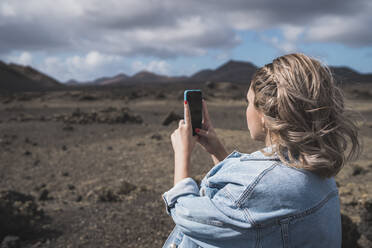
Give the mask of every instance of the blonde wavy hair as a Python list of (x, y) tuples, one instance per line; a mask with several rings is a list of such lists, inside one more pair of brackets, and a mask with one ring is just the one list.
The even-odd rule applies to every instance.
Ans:
[[(281, 160), (286, 165), (311, 171), (324, 178), (334, 176), (340, 171), (345, 162), (357, 159), (361, 152), (361, 146), (358, 137), (359, 128), (348, 114), (351, 110), (345, 108), (343, 91), (336, 86), (336, 82), (329, 68), (318, 61), (303, 54), (295, 53), (276, 58), (272, 63), (268, 64), (257, 70), (251, 82), (251, 87), (255, 96), (253, 105), (264, 115), (264, 127), (271, 143), (274, 144), (271, 154), (261, 150), (266, 155), (271, 156), (276, 152)], [(351, 140), (351, 148), (346, 158), (345, 155), (349, 143), (347, 137)]]

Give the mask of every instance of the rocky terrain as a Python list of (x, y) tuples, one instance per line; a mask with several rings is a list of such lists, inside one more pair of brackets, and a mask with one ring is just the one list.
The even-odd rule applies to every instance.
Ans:
[[(248, 154), (262, 148), (265, 144), (251, 140), (245, 121), (245, 96), (248, 85), (210, 82), (201, 84), (190, 84), (137, 86), (99, 90), (69, 90), (4, 94), (0, 96), (0, 237), (1, 247), (161, 247), (174, 225), (171, 218), (167, 215), (161, 195), (173, 186), (173, 152), (169, 136), (177, 126), (177, 120), (183, 116), (183, 90), (189, 88), (199, 88), (203, 90), (214, 126), (229, 152), (235, 149)], [(343, 235), (343, 247), (372, 247), (372, 92), (368, 84), (345, 85), (344, 89), (347, 100), (347, 105), (358, 111), (364, 119), (358, 121), (364, 150), (359, 160), (346, 165), (336, 178), (339, 188), (342, 207)], [(192, 157), (192, 177), (199, 181), (213, 165), (210, 156), (198, 145)]]

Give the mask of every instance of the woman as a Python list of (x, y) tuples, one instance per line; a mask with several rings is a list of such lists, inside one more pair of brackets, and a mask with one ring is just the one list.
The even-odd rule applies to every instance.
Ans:
[[(346, 162), (357, 158), (360, 153), (357, 128), (353, 121), (345, 116), (344, 99), (340, 89), (336, 87), (335, 82), (328, 68), (316, 60), (301, 54), (290, 54), (278, 58), (258, 70), (253, 77), (247, 95), (248, 106), (246, 111), (247, 123), (252, 139), (265, 141), (265, 148), (250, 154), (233, 151), (229, 156), (214, 131), (205, 102), (203, 100), (203, 129), (197, 130), (198, 136), (192, 136), (188, 103), (184, 104), (185, 120), (180, 120), (178, 128), (170, 135), (175, 156), (174, 187), (163, 194), (167, 212), (173, 219), (176, 225), (163, 247), (341, 247), (341, 224), (338, 192), (334, 177)], [(190, 157), (196, 142), (202, 145), (211, 155), (215, 165), (204, 178), (199, 187), (189, 174)], [(346, 138), (350, 139), (351, 148), (346, 158), (346, 148), (349, 148)]]

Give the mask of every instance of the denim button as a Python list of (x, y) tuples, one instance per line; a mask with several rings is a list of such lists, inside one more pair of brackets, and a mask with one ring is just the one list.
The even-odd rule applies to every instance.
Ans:
[(173, 242), (170, 246), (170, 248), (177, 248), (177, 245), (174, 243)]

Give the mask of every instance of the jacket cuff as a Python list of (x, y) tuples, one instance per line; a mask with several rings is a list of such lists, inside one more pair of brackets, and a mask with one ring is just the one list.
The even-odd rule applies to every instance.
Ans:
[(163, 193), (162, 197), (165, 203), (166, 207), (166, 211), (168, 215), (171, 215), (170, 210), (175, 204), (178, 198), (182, 196), (190, 195), (190, 194), (194, 195), (199, 196), (199, 188), (197, 184), (192, 178), (188, 177), (187, 177), (178, 182), (175, 186), (168, 191), (164, 193)]

